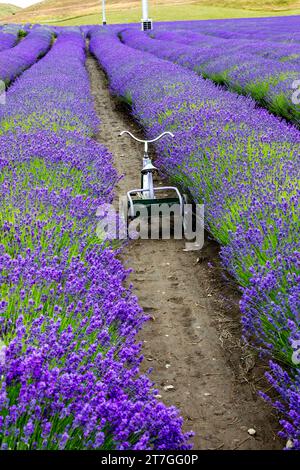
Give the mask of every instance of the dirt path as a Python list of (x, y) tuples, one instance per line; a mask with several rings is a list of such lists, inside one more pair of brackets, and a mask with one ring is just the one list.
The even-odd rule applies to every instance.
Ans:
[[(123, 254), (123, 262), (135, 270), (130, 279), (142, 307), (153, 318), (145, 326), (139, 338), (144, 342), (144, 370), (153, 368), (152, 377), (165, 404), (178, 406), (185, 421), (185, 429), (195, 431), (194, 449), (274, 449), (283, 448), (276, 436), (277, 422), (270, 409), (256, 396), (255, 381), (265, 386), (262, 376), (263, 366), (256, 366), (253, 354), (242, 349), (239, 343), (239, 312), (238, 308), (239, 294), (222, 276), (218, 260), (218, 246), (208, 239), (200, 252), (183, 252), (183, 241), (169, 240), (165, 241), (145, 240), (131, 242)], [(141, 147), (131, 140), (118, 138), (120, 130), (128, 129), (141, 135), (141, 131), (135, 123), (110, 96), (106, 79), (93, 58), (89, 56), (87, 62), (96, 109), (101, 120), (101, 128), (96, 138), (108, 148), (114, 156), (116, 167), (120, 174), (126, 174), (117, 187), (118, 197), (139, 183), (140, 157)], [(256, 429), (256, 437), (251, 437), (247, 431), (250, 427)], [(173, 385), (173, 389), (165, 390), (166, 385)]]

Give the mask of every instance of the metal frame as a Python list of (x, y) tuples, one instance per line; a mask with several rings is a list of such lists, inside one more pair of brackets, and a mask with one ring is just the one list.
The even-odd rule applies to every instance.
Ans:
[(152, 20), (150, 18), (149, 20), (148, 11), (148, 0), (142, 0), (142, 14), (141, 27), (142, 31), (147, 31), (152, 30), (153, 26)]
[[(184, 210), (183, 198), (179, 192), (178, 188), (170, 186), (161, 187), (153, 188), (154, 192), (154, 197), (149, 199), (142, 198), (139, 200), (133, 200), (132, 196), (145, 193), (149, 190), (141, 188), (132, 190), (127, 192), (127, 196), (129, 208), (128, 214), (130, 218), (135, 216), (134, 204), (141, 204), (149, 206), (153, 204), (161, 204), (165, 203), (172, 204), (179, 202), (180, 206), (180, 212), (183, 216)], [(168, 198), (156, 199), (155, 193), (161, 191), (166, 191), (171, 190), (176, 192), (178, 198)]]
[[(146, 140), (140, 139), (136, 137), (129, 131), (125, 130), (118, 134), (121, 136), (128, 135), (136, 141), (144, 144), (143, 164), (141, 172), (141, 188), (134, 189), (127, 192), (127, 196), (129, 212), (129, 217), (134, 217), (135, 215), (134, 205), (139, 203), (148, 206), (165, 203), (171, 204), (178, 203), (180, 204), (180, 211), (183, 216), (184, 213), (184, 201), (177, 187), (172, 186), (154, 187), (153, 180), (153, 174), (157, 169), (152, 163), (152, 161), (148, 153), (148, 149), (149, 143), (153, 143), (166, 136), (174, 138), (174, 134), (168, 131), (164, 132), (155, 138), (154, 139)], [(156, 198), (156, 193), (162, 191), (173, 191), (177, 194), (177, 198), (172, 198), (168, 197), (159, 199)], [(133, 199), (133, 196), (138, 196), (140, 199)]]

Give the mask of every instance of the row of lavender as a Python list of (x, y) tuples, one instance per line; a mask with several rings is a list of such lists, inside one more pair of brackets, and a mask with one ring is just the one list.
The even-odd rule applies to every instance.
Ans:
[(14, 48), (3, 50), (0, 54), (0, 79), (8, 85), (12, 81), (22, 72), (33, 64), (49, 50), (51, 43), (53, 34), (46, 28), (36, 28), (31, 32), (20, 42)]
[[(221, 89), (184, 68), (122, 44), (113, 32), (99, 33), (94, 30), (91, 35), (91, 50), (108, 74), (112, 92), (131, 103), (135, 116), (151, 137), (165, 130), (174, 131), (176, 138), (170, 143), (161, 143), (157, 146), (160, 165), (175, 182), (189, 190), (194, 200), (205, 204), (206, 227), (222, 245), (221, 254), (224, 265), (242, 286), (243, 294), (241, 305), (244, 338), (255, 343), (261, 351), (284, 363), (290, 375), (275, 363), (270, 362), (271, 373), (267, 376), (282, 397), (274, 405), (286, 415), (282, 422), (283, 429), (282, 436), (292, 440), (294, 448), (300, 448), (299, 422), (300, 416), (300, 372), (294, 360), (293, 341), (300, 340), (300, 289), (299, 210), (300, 202), (299, 179), (300, 132), (262, 109), (257, 109), (252, 100)], [(140, 38), (137, 47), (143, 48)], [(152, 41), (145, 36), (145, 43)]]
[[(295, 31), (291, 28), (284, 32), (284, 28), (280, 30), (280, 39), (277, 32), (275, 23), (270, 32), (257, 35), (249, 35), (249, 27), (246, 29), (247, 35), (243, 30), (237, 21), (228, 22), (227, 31), (218, 28), (217, 22), (213, 23), (210, 27), (206, 27), (209, 22), (198, 22), (198, 28), (193, 27), (193, 23), (189, 23), (178, 25), (170, 31), (167, 23), (159, 24), (151, 34), (162, 33), (169, 31), (170, 33), (174, 32), (174, 39), (184, 44), (191, 45), (213, 46), (222, 48), (222, 53), (227, 53), (231, 50), (238, 50), (266, 58), (288, 61), (292, 63), (299, 63), (299, 50), (300, 42), (296, 38), (296, 34), (299, 30), (300, 21), (297, 17), (296, 27)], [(231, 24), (236, 24), (237, 32), (233, 33), (230, 29)], [(286, 19), (287, 26), (291, 23)], [(218, 54), (218, 51), (211, 52)], [(227, 44), (227, 51), (225, 47)]]
[(225, 85), (230, 89), (241, 94), (250, 95), (258, 102), (277, 115), (281, 116), (300, 125), (300, 44), (284, 44), (276, 42), (235, 39), (225, 39), (213, 36), (183, 30), (175, 32), (166, 31), (161, 28), (150, 35), (156, 40), (151, 40), (137, 31), (128, 30), (121, 34), (126, 44), (135, 47), (140, 45), (149, 52), (153, 52), (160, 57), (174, 62), (200, 74), (206, 78), (212, 79), (215, 83)]
[(178, 30), (183, 29), (191, 31), (204, 33), (211, 36), (220, 37), (228, 39), (246, 39), (281, 42), (286, 43), (300, 43), (299, 20), (299, 16), (289, 16), (281, 17), (255, 18), (228, 19), (197, 21), (186, 21), (168, 22), (160, 23), (164, 29), (168, 28), (174, 30)]
[(4, 29), (0, 30), (0, 52), (1, 52), (6, 49), (8, 49), (12, 47), (17, 43), (18, 37), (18, 29), (12, 28), (14, 29), (10, 29), (6, 30)]
[(94, 111), (85, 64), (85, 42), (82, 36), (76, 33), (61, 33), (49, 53), (17, 79), (7, 94), (7, 103), (0, 111), (3, 133), (0, 139), (0, 196), (1, 204), (0, 277), (1, 283), (0, 322), (0, 444), (2, 449), (118, 449), (187, 448), (189, 436), (181, 433), (182, 422), (175, 409), (166, 407), (158, 402), (149, 379), (139, 374), (140, 348), (135, 338), (145, 319), (135, 297), (123, 285), (127, 272), (116, 258), (115, 253), (96, 236), (96, 210), (101, 204), (111, 202), (117, 176), (107, 150), (90, 138), (99, 124)]

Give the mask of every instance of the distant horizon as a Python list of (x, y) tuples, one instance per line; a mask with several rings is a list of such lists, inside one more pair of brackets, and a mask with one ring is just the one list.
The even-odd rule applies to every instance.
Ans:
[(14, 0), (12, 1), (8, 0), (9, 1), (0, 0), (0, 4), (9, 4), (23, 8), (25, 8), (34, 4), (39, 3), (43, 0)]

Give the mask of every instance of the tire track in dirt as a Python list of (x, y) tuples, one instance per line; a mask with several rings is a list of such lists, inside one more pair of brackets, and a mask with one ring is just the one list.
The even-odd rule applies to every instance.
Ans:
[[(276, 436), (277, 422), (272, 410), (257, 396), (255, 381), (263, 384), (263, 365), (257, 365), (251, 352), (244, 351), (239, 342), (240, 335), (238, 302), (240, 294), (222, 277), (218, 256), (218, 245), (207, 239), (201, 252), (183, 252), (184, 242), (176, 240), (139, 240), (129, 243), (122, 255), (123, 264), (134, 269), (130, 279), (141, 306), (153, 318), (145, 326), (138, 338), (144, 342), (143, 353), (145, 358), (142, 368), (143, 372), (153, 368), (151, 376), (165, 404), (178, 406), (185, 422), (184, 428), (195, 432), (194, 449), (281, 449), (282, 444)], [(117, 196), (122, 196), (129, 189), (139, 185), (139, 175), (141, 164), (141, 146), (128, 138), (120, 139), (117, 134), (126, 128), (142, 136), (142, 131), (134, 121), (110, 95), (106, 78), (93, 57), (88, 55), (87, 64), (96, 110), (101, 120), (101, 126), (96, 139), (107, 147), (113, 155), (118, 172), (125, 175), (116, 188)], [(256, 429), (256, 437), (250, 436), (247, 431), (250, 427)], [(164, 387), (169, 385), (175, 387), (167, 391)]]

